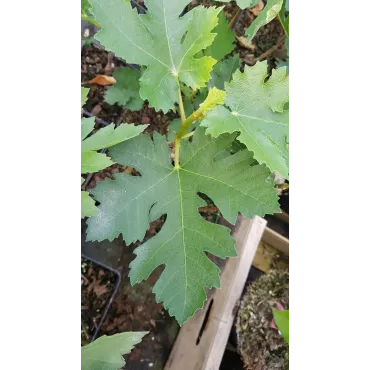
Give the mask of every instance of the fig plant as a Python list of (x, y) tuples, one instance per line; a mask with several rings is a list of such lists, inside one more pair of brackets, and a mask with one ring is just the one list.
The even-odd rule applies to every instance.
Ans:
[[(135, 249), (136, 259), (131, 263), (130, 280), (133, 285), (145, 279), (161, 264), (165, 267), (153, 289), (157, 299), (181, 325), (204, 305), (206, 297), (205, 288), (220, 287), (219, 268), (208, 258), (207, 253), (223, 258), (236, 256), (233, 239), (228, 228), (205, 220), (197, 210), (205, 204), (201, 194), (210, 197), (227, 221), (234, 224), (239, 213), (248, 218), (280, 212), (273, 176), (274, 170), (288, 179), (288, 78), (285, 67), (275, 70), (268, 77), (266, 61), (239, 71), (240, 61), (237, 56), (222, 60), (232, 49), (233, 38), (221, 32), (227, 28), (221, 7), (207, 7), (199, 6), (180, 16), (189, 0), (145, 0), (147, 14), (140, 14), (125, 0), (90, 0), (90, 12), (101, 28), (95, 37), (106, 49), (129, 63), (140, 65), (139, 96), (157, 111), (179, 111), (180, 120), (173, 138), (172, 153), (166, 137), (154, 132), (153, 136), (142, 134), (110, 147), (109, 153), (113, 161), (136, 168), (140, 176), (120, 173), (97, 184), (92, 193), (99, 204), (96, 216), (88, 218), (87, 240), (112, 240), (122, 235), (127, 244), (143, 240), (151, 222), (166, 214), (164, 226), (157, 234)], [(190, 102), (185, 110), (186, 98)]]

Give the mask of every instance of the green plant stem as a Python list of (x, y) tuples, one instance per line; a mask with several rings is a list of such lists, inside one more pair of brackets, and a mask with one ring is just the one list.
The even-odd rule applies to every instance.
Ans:
[(186, 118), (185, 113), (183, 101), (182, 96), (181, 89), (179, 86), (178, 91), (179, 97), (179, 101), (180, 115), (182, 122), (184, 122)]
[[(180, 114), (182, 125), (182, 127), (186, 119), (184, 107), (181, 90), (180, 85), (178, 80), (177, 79), (178, 84), (179, 104)], [(175, 168), (179, 168), (179, 159), (180, 147), (180, 143), (181, 137), (179, 137), (180, 130), (175, 139), (175, 153), (174, 160)]]
[(182, 138), (187, 134), (187, 131), (192, 124), (198, 119), (201, 118), (202, 114), (202, 110), (200, 109), (196, 110), (198, 111), (192, 113), (186, 120), (182, 122), (182, 125), (177, 135), (177, 138), (181, 139)]
[(203, 112), (203, 108), (199, 107), (197, 111), (193, 112), (188, 118), (185, 118), (185, 113), (184, 108), (181, 91), (180, 86), (178, 90), (179, 92), (179, 102), (181, 121), (181, 127), (176, 136), (175, 141), (175, 151), (174, 160), (175, 168), (180, 168), (179, 162), (180, 148), (180, 142), (182, 138), (186, 136), (189, 137), (192, 136), (186, 133), (193, 122), (202, 117)]
[(179, 158), (180, 142), (181, 138), (180, 140), (176, 135), (175, 142), (175, 154), (174, 158), (175, 168), (176, 169), (180, 168), (179, 162)]
[(179, 162), (180, 150), (180, 143), (182, 138), (187, 138), (193, 135), (193, 133), (186, 133), (190, 127), (195, 121), (203, 118), (206, 110), (207, 112), (207, 105), (201, 104), (198, 109), (189, 116), (190, 117), (185, 118), (185, 114), (183, 102), (182, 97), (181, 89), (178, 81), (179, 105), (180, 109), (181, 123), (181, 127), (178, 132), (175, 139), (175, 144), (174, 163), (176, 169), (180, 168)]

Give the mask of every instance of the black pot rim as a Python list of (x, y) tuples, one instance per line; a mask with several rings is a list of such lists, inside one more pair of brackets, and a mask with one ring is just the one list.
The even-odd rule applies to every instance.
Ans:
[(107, 302), (101, 318), (97, 327), (94, 332), (90, 341), (90, 343), (94, 341), (96, 339), (101, 327), (101, 326), (105, 319), (108, 311), (117, 292), (121, 281), (121, 274), (116, 270), (111, 267), (106, 265), (103, 263), (85, 255), (85, 254), (81, 253), (81, 257), (95, 264), (96, 264), (109, 271), (116, 275), (116, 280), (113, 291)]

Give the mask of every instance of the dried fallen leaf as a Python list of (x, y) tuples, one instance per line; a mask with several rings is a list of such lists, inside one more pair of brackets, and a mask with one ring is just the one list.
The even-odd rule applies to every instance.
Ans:
[(264, 4), (262, 0), (257, 4), (257, 5), (250, 9), (249, 9), (254, 16), (258, 16), (260, 12), (261, 12), (264, 7)]
[(97, 84), (101, 86), (106, 86), (111, 85), (116, 83), (116, 81), (114, 77), (112, 76), (102, 75), (98, 74), (100, 75), (97, 75), (92, 79), (88, 81), (80, 83), (82, 84), (80, 85), (89, 84)]
[(277, 309), (280, 310), (284, 310), (284, 308), (280, 303), (276, 301), (275, 304)]
[(99, 297), (108, 292), (108, 290), (106, 286), (104, 285), (95, 284), (93, 290), (96, 296)]

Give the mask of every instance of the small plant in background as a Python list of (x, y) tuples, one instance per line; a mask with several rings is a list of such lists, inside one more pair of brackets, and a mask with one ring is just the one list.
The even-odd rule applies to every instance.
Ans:
[(81, 370), (118, 370), (124, 368), (125, 362), (123, 355), (130, 353), (135, 345), (141, 342), (142, 339), (148, 332), (127, 332), (125, 333), (121, 333), (110, 336), (103, 336), (97, 339), (93, 342), (81, 348)]
[(271, 269), (248, 286), (246, 294), (242, 297), (236, 320), (237, 344), (238, 352), (241, 354), (246, 370), (269, 370), (282, 369), (287, 370), (289, 367), (289, 311), (283, 309), (289, 307), (289, 275), (288, 271), (276, 269)]
[[(135, 72), (139, 85), (139, 95), (135, 94), (128, 85), (123, 87), (121, 104), (129, 104), (133, 96), (149, 101), (149, 106), (166, 113), (170, 110), (179, 111), (180, 119), (171, 126), (174, 130), (172, 154), (166, 138), (154, 132), (153, 139), (147, 133), (109, 148), (112, 161), (135, 168), (141, 176), (117, 173), (114, 180), (107, 179), (99, 183), (93, 191), (94, 199), (100, 202), (97, 215), (88, 219), (87, 240), (113, 240), (121, 234), (127, 244), (143, 240), (150, 223), (165, 214), (166, 220), (161, 230), (135, 250), (136, 258), (131, 264), (130, 281), (134, 284), (146, 279), (156, 267), (164, 264), (165, 268), (153, 289), (157, 298), (182, 325), (206, 300), (205, 288), (220, 287), (219, 268), (206, 256), (205, 251), (222, 258), (236, 256), (234, 241), (228, 228), (204, 220), (197, 209), (205, 204), (198, 194), (205, 194), (216, 204), (227, 221), (235, 223), (238, 212), (250, 218), (280, 211), (276, 190), (271, 180), (272, 172), (276, 171), (288, 178), (288, 79), (285, 68), (275, 70), (267, 80), (267, 63), (259, 63), (241, 73), (238, 69), (240, 62), (237, 56), (222, 60), (232, 49), (233, 36), (221, 11), (222, 7), (197, 7), (179, 17), (189, 0), (146, 1), (147, 14), (141, 16), (127, 1), (113, 2), (109, 0), (90, 0), (92, 15), (102, 28), (94, 37), (108, 50), (129, 63), (142, 65), (141, 77)], [(108, 98), (118, 103), (119, 85), (109, 88)], [(265, 15), (272, 18), (267, 8)], [(234, 150), (236, 141), (241, 144)]]
[(274, 308), (272, 308), (273, 312), (274, 320), (282, 336), (289, 345), (289, 310), (282, 310)]

